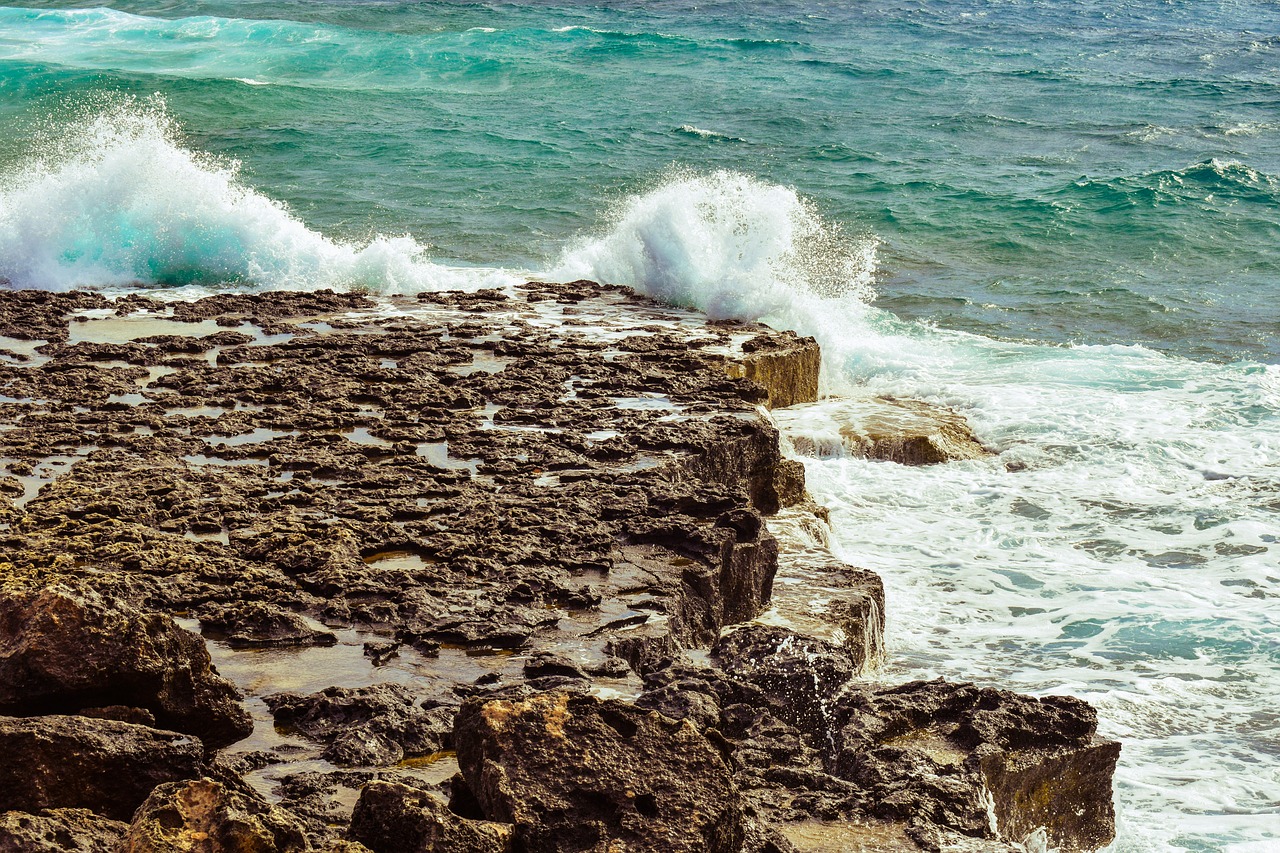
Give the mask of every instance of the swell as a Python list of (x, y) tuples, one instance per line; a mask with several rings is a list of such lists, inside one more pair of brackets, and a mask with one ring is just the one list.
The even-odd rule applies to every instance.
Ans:
[(286, 206), (259, 193), (240, 180), (237, 162), (221, 160), (184, 146), (161, 101), (118, 98), (56, 128), (30, 146), (43, 154), (21, 161), (0, 176), (0, 277), (10, 286), (58, 290), (123, 285), (298, 288), (344, 287), (386, 292), (412, 292), (474, 285), (496, 274), (452, 268), (432, 263), (425, 247), (408, 237), (380, 236), (362, 244), (332, 240), (306, 226)]

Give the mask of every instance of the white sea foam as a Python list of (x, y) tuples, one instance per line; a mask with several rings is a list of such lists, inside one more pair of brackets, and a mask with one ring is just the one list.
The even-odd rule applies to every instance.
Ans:
[(238, 284), (249, 287), (312, 289), (330, 287), (365, 289), (380, 292), (410, 292), (474, 286), (508, 280), (504, 273), (446, 267), (429, 261), (425, 247), (408, 237), (379, 237), (360, 245), (331, 240), (307, 227), (283, 205), (242, 184), (235, 165), (187, 149), (160, 102), (127, 100), (68, 124), (38, 145), (44, 154), (0, 176), (0, 276), (14, 286), (57, 290), (118, 285)]
[(816, 452), (805, 460), (810, 490), (832, 509), (835, 545), (849, 561), (881, 572), (888, 590), (890, 678), (948, 676), (1039, 693), (1067, 692), (1088, 699), (1099, 708), (1102, 732), (1125, 742), (1117, 779), (1120, 851), (1267, 849), (1280, 819), (1280, 719), (1273, 706), (1280, 675), (1280, 632), (1272, 615), (1280, 590), (1276, 561), (1280, 539), (1280, 368), (1254, 364), (1214, 365), (1173, 358), (1133, 345), (1057, 347), (1005, 342), (908, 323), (868, 306), (875, 243), (846, 238), (791, 191), (737, 174), (677, 175), (619, 206), (605, 234), (567, 251), (557, 272), (629, 284), (664, 300), (731, 317), (759, 319), (820, 337), (831, 387), (930, 400), (962, 411), (997, 455), (993, 459), (917, 468), (853, 458), (843, 450), (829, 411), (838, 401), (777, 413), (785, 432)]

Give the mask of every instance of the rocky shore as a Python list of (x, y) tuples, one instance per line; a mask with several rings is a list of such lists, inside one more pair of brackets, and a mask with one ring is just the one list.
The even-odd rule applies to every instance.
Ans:
[[(212, 851), (372, 853), (597, 851), (1096, 850), (1114, 837), (1111, 780), (1120, 745), (1097, 737), (1094, 710), (1070, 697), (1035, 698), (951, 681), (880, 684), (885, 598), (878, 576), (840, 561), (823, 547), (826, 513), (805, 495), (803, 464), (783, 456), (775, 415), (817, 400), (820, 354), (813, 340), (655, 305), (624, 289), (579, 282), (391, 299), (328, 292), (225, 294), (187, 302), (28, 290), (0, 294), (0, 851)], [(855, 400), (832, 409), (834, 439), (888, 464), (936, 464), (985, 451), (957, 416), (912, 401)]]

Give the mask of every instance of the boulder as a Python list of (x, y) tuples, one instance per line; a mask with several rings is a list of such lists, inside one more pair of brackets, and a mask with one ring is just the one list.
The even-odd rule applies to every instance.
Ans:
[(1096, 712), (1085, 702), (1068, 696), (1035, 697), (941, 680), (848, 692), (834, 712), (841, 720), (831, 772), (860, 786), (876, 817), (942, 826), (976, 838), (993, 836), (1017, 843), (1043, 826), (1048, 845), (1065, 852), (1095, 850), (1111, 842), (1115, 830), (1111, 783), (1121, 744), (1098, 737)]
[(196, 735), (211, 749), (246, 738), (253, 725), (235, 687), (215, 672), (202, 638), (181, 628), (169, 616), (142, 613), (122, 602), (109, 599), (91, 590), (58, 585), (42, 590), (0, 590), (0, 713), (12, 715), (73, 714), (87, 708), (122, 706), (149, 710), (160, 727)]
[(447, 805), (428, 793), (402, 784), (378, 781), (363, 787), (352, 817), (349, 836), (375, 853), (507, 853), (512, 849), (513, 825), (465, 818), (453, 813)]
[(712, 650), (713, 658), (725, 673), (759, 687), (769, 699), (771, 710), (781, 719), (795, 726), (821, 743), (826, 742), (834, 725), (833, 701), (843, 686), (853, 678), (857, 668), (844, 648), (777, 626), (752, 624), (737, 628), (723, 636)]
[(117, 853), (121, 841), (128, 827), (125, 823), (100, 816), (86, 809), (45, 809), (34, 815), (16, 810), (0, 814), (0, 853)]
[(528, 853), (545, 853), (613, 849), (670, 853), (738, 853), (744, 841), (744, 814), (725, 759), (710, 739), (689, 722), (678, 722), (618, 701), (606, 701), (582, 694), (549, 691), (520, 700), (467, 700), (460, 710), (454, 731), (461, 773), (487, 819), (515, 825), (515, 847)]
[(449, 747), (454, 709), (439, 707), (424, 710), (411, 690), (399, 684), (384, 683), (361, 688), (331, 687), (311, 695), (285, 693), (268, 696), (265, 700), (278, 725), (290, 727), (307, 737), (327, 743), (324, 757), (336, 764), (348, 766), (375, 766), (393, 764), (408, 756), (426, 755)]
[(300, 823), (285, 810), (270, 805), (248, 789), (238, 790), (208, 778), (159, 785), (138, 809), (119, 853), (303, 853), (312, 849)]
[(112, 819), (127, 820), (158, 784), (197, 777), (205, 750), (196, 738), (176, 732), (164, 731), (117, 721), (71, 716), (16, 717), (0, 717), (0, 809), (36, 812), (42, 809), (86, 808)]

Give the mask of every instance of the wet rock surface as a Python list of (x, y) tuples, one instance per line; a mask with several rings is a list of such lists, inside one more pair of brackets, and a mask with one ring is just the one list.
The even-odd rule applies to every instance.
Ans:
[[(782, 457), (775, 423), (760, 411), (814, 400), (820, 354), (812, 340), (657, 306), (622, 289), (579, 282), (391, 299), (332, 293), (240, 293), (183, 302), (81, 293), (0, 292), (0, 714), (0, 734), (35, 758), (0, 772), (0, 804), (26, 833), (73, 831), (73, 806), (125, 823), (135, 849), (176, 849), (205, 839), (235, 850), (596, 850), (624, 838), (630, 850), (762, 851), (866, 849), (996, 849), (1041, 826), (1063, 849), (1091, 849), (1110, 837), (1110, 773), (1118, 746), (1097, 740), (1082, 709), (951, 684), (894, 692), (863, 681), (883, 657), (884, 595), (878, 576), (837, 561), (823, 545), (825, 511), (806, 502), (803, 464)], [(76, 772), (90, 780), (128, 774), (123, 790), (73, 796)], [(73, 771), (68, 743), (93, 758)]]

